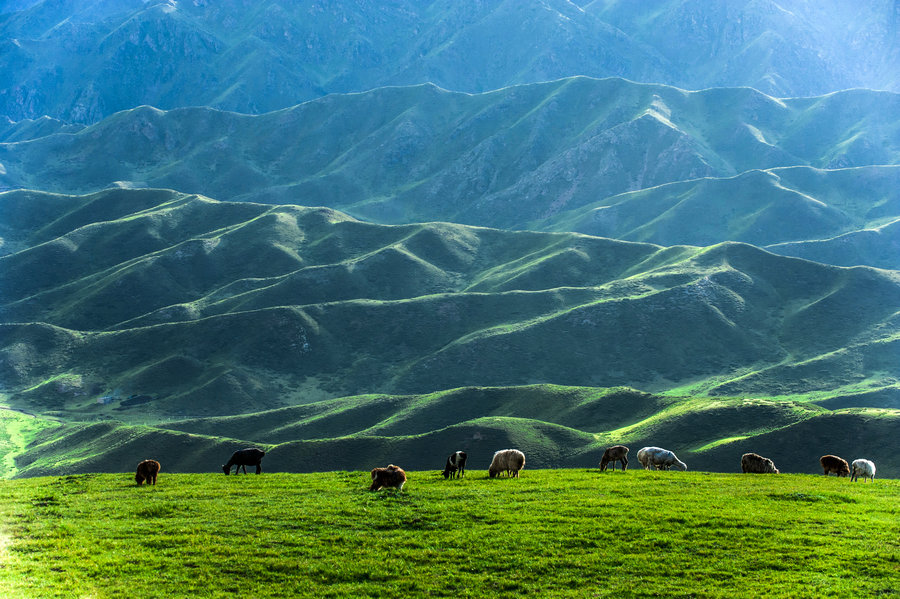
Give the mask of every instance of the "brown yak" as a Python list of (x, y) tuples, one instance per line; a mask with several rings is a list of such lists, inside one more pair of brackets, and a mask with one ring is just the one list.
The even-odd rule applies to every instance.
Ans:
[(157, 476), (161, 468), (159, 461), (148, 459), (139, 463), (136, 470), (135, 479), (138, 486), (140, 486), (146, 481), (150, 485), (155, 485), (157, 480)]
[(374, 468), (371, 472), (372, 483), (369, 490), (376, 491), (385, 487), (392, 487), (396, 488), (401, 492), (406, 480), (406, 474), (404, 470), (396, 465), (391, 464), (384, 468)]
[(835, 455), (825, 455), (820, 458), (820, 463), (826, 476), (832, 472), (841, 477), (850, 475), (850, 469), (847, 461)]

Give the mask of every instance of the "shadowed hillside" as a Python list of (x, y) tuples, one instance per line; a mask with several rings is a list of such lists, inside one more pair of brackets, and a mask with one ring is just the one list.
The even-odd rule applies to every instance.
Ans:
[(697, 393), (733, 395), (858, 394), (892, 386), (900, 363), (896, 334), (900, 288), (897, 272), (862, 268), (840, 268), (778, 256), (741, 243), (669, 248), (572, 234), (511, 232), (446, 224), (382, 226), (360, 222), (328, 209), (223, 202), (164, 190), (111, 190), (83, 197), (19, 191), (1, 194), (5, 247), (17, 250), (0, 258), (2, 301), (2, 381), (15, 404), (39, 412), (85, 417), (111, 415), (136, 422), (243, 413), (359, 393), (421, 393), (469, 385), (507, 386), (536, 382), (596, 386), (629, 385), (654, 391), (678, 387)]

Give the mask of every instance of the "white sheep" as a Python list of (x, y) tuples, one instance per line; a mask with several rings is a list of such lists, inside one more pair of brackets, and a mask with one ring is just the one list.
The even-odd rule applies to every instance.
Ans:
[(639, 461), (645, 469), (654, 469), (667, 470), (673, 466), (680, 471), (686, 471), (687, 467), (685, 463), (680, 461), (675, 454), (671, 451), (656, 447), (644, 447), (638, 451), (637, 457)]
[(872, 461), (865, 459), (855, 459), (851, 465), (851, 481), (857, 481), (859, 475), (863, 475), (865, 483), (869, 477), (874, 483), (874, 479), (876, 470), (875, 465)]
[(498, 476), (505, 471), (508, 476), (519, 477), (519, 471), (525, 466), (525, 457), (524, 453), (516, 449), (506, 449), (504, 450), (498, 450), (494, 455), (489, 470), (489, 474), (491, 478)]

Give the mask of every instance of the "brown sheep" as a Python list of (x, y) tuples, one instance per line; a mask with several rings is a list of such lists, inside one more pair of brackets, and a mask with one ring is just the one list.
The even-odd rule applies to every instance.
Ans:
[(778, 474), (779, 470), (775, 466), (772, 460), (759, 455), (755, 453), (744, 453), (741, 459), (741, 467), (743, 473), (771, 473)]
[(382, 488), (389, 487), (397, 488), (400, 493), (407, 479), (405, 471), (396, 465), (391, 464), (384, 468), (374, 468), (371, 472), (372, 483), (369, 489), (371, 491), (376, 491)]
[(136, 470), (135, 479), (138, 486), (140, 486), (146, 481), (150, 485), (155, 485), (157, 480), (157, 476), (161, 468), (160, 464), (157, 460), (148, 459), (139, 463)]
[(841, 477), (850, 475), (850, 469), (847, 461), (835, 455), (825, 455), (820, 458), (820, 463), (826, 476), (833, 471), (837, 476)]
[(600, 471), (605, 471), (607, 468), (609, 463), (612, 462), (614, 471), (616, 468), (616, 462), (618, 461), (622, 463), (622, 470), (626, 471), (628, 462), (627, 457), (630, 448), (622, 445), (616, 445), (606, 449), (601, 459), (600, 466)]

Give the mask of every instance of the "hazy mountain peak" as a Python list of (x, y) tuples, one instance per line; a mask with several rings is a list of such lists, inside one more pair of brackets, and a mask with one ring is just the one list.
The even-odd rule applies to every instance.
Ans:
[(250, 113), (271, 111), (334, 92), (364, 91), (375, 87), (433, 82), (445, 89), (474, 92), (577, 75), (600, 77), (619, 76), (635, 81), (658, 82), (693, 90), (717, 86), (750, 86), (779, 97), (818, 95), (839, 89), (861, 87), (898, 91), (900, 66), (896, 8), (888, 1), (866, 3), (851, 10), (837, 0), (814, 4), (797, 0), (777, 2), (678, 1), (661, 8), (653, 3), (598, 1), (580, 7), (567, 0), (525, 0), (517, 2), (462, 3), (445, 1), (347, 4), (338, 2), (166, 2), (61, 2), (44, 0), (0, 14), (0, 39), (10, 40), (0, 55), (0, 112), (15, 120), (48, 115), (70, 121), (94, 122), (116, 111), (146, 103), (166, 109), (197, 104)]

